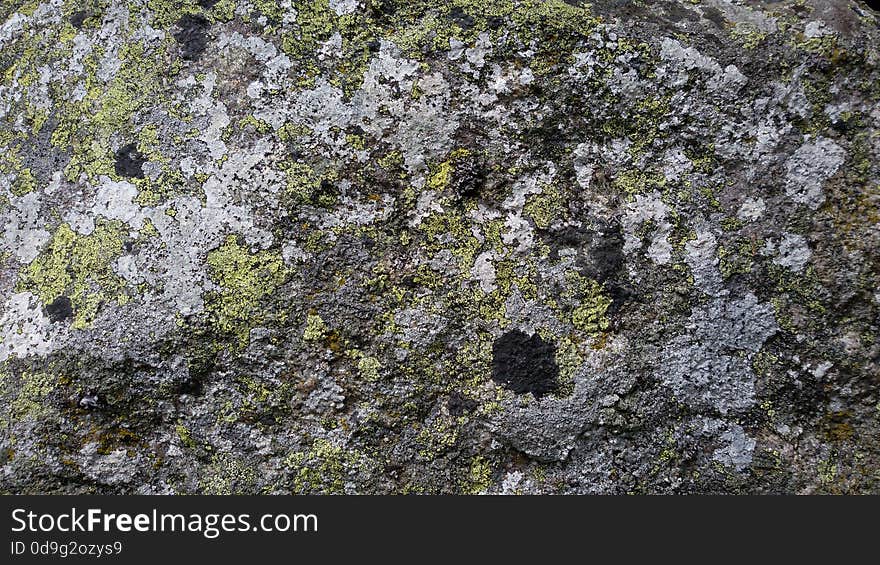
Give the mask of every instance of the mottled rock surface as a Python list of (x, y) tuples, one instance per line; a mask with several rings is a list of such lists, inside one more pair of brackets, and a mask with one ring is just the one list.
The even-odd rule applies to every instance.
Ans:
[(563, 1), (559, 0), (189, 0), (6, 0), (0, 11), (0, 492), (23, 493), (880, 493), (880, 17), (863, 2), (820, 0)]

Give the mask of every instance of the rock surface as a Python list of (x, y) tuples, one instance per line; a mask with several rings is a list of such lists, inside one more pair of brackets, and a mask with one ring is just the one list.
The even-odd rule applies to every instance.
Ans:
[(25, 493), (880, 493), (880, 17), (863, 2), (822, 0), (753, 1), (371, 0), (50, 0), (2, 2), (0, 23), (0, 492)]

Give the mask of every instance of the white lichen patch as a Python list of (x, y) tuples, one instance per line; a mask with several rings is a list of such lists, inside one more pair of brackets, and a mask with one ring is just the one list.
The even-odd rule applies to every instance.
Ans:
[(30, 263), (38, 254), (40, 249), (50, 238), (50, 233), (44, 228), (45, 224), (40, 214), (41, 198), (39, 193), (32, 192), (14, 200), (12, 206), (0, 213), (0, 222), (3, 226), (3, 237), (1, 249), (11, 252), (23, 264)]
[(740, 299), (725, 298), (713, 300), (704, 308), (695, 310), (691, 316), (685, 334), (674, 338), (664, 350), (657, 375), (680, 401), (697, 409), (713, 408), (723, 414), (750, 408), (755, 402), (755, 376), (751, 366), (751, 358), (778, 329), (772, 306), (759, 303), (754, 295), (748, 294)]
[(773, 263), (792, 270), (796, 272), (803, 272), (812, 255), (810, 248), (806, 240), (802, 235), (786, 233), (778, 240), (768, 240), (762, 250), (762, 254), (773, 257), (772, 261)]
[(765, 202), (760, 198), (747, 197), (740, 207), (737, 213), (737, 218), (743, 221), (756, 221), (762, 217), (766, 209)]
[(788, 160), (786, 164), (787, 173), (785, 189), (786, 195), (796, 203), (805, 205), (811, 209), (817, 209), (825, 200), (823, 189), (825, 182), (835, 174), (843, 164), (846, 157), (846, 151), (831, 140), (822, 137), (809, 141), (800, 147)]
[(37, 297), (28, 292), (23, 292), (10, 295), (5, 302), (0, 319), (0, 363), (13, 356), (21, 358), (29, 356), (45, 356), (60, 347), (67, 329), (62, 325), (52, 323), (43, 311), (43, 305)]

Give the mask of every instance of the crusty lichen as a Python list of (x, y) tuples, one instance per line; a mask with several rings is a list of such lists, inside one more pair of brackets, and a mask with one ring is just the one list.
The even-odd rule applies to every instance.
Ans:
[(267, 317), (261, 301), (272, 293), (286, 280), (287, 270), (280, 255), (271, 251), (264, 251), (253, 253), (234, 236), (228, 236), (222, 245), (208, 254), (206, 262), (212, 279), (218, 286), (218, 290), (209, 292), (206, 297), (206, 306), (212, 326), (220, 333), (235, 335), (240, 345), (247, 342), (249, 330), (263, 322)]
[(46, 305), (65, 295), (70, 299), (74, 313), (73, 329), (82, 329), (91, 324), (104, 304), (112, 302), (123, 305), (129, 298), (124, 280), (115, 273), (113, 266), (115, 261), (123, 252), (122, 228), (119, 222), (104, 222), (96, 224), (93, 234), (83, 236), (76, 233), (66, 224), (62, 224), (57, 228), (45, 250), (20, 273), (19, 289), (33, 291)]
[[(878, 167), (876, 18), (816, 0), (781, 3), (640, 2), (537, 0), (203, 2), (66, 1), (5, 5), (0, 74), (0, 263), (0, 371), (5, 409), (0, 461), (10, 491), (252, 493), (855, 492), (876, 491), (878, 412), (870, 398), (876, 370)], [(510, 331), (538, 337), (550, 352), (539, 369), (555, 388), (541, 397), (504, 387), (505, 362), (494, 346)]]

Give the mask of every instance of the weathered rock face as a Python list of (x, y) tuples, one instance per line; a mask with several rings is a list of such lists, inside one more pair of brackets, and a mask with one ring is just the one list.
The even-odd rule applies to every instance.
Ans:
[(0, 395), (0, 489), (6, 492), (207, 493), (379, 493), (880, 492), (880, 56), (880, 18), (862, 2), (713, 0), (564, 2), (559, 0), (230, 0), (174, 2), (163, 0), (5, 2), (0, 10)]

